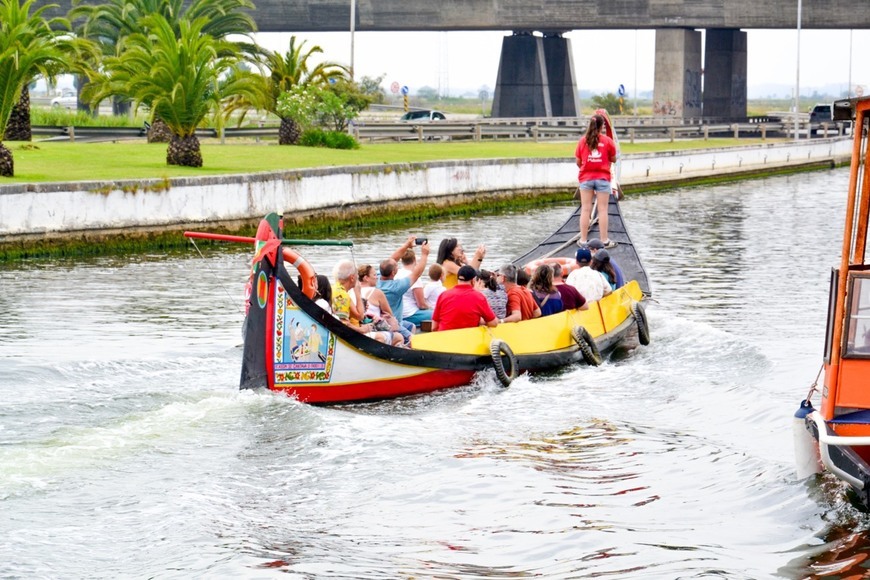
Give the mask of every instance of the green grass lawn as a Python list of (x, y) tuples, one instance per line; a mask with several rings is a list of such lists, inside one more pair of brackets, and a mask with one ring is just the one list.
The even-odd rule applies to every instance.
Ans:
[[(151, 144), (135, 141), (124, 141), (116, 143), (75, 143), (54, 141), (50, 142), (4, 142), (13, 152), (15, 174), (14, 178), (0, 178), (0, 184), (160, 178), (234, 174), (305, 168), (402, 163), (444, 160), (495, 158), (573, 158), (574, 142), (485, 141), (479, 142), (416, 142), (365, 144), (356, 150), (337, 150), (291, 146), (279, 146), (274, 143), (220, 143), (203, 141), (202, 149), (204, 168), (188, 168), (166, 165), (166, 144)], [(622, 150), (624, 154), (752, 145), (771, 142), (758, 139), (713, 139), (669, 142), (654, 142), (622, 143)]]

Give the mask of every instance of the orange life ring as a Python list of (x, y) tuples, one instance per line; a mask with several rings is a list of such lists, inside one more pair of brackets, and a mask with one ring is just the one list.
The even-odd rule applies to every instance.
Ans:
[(567, 277), (570, 272), (578, 268), (576, 260), (574, 258), (562, 257), (551, 257), (531, 261), (523, 266), (524, 270), (531, 276), (539, 265), (544, 264), (552, 265), (557, 263), (562, 266), (563, 277)]
[(297, 269), (302, 279), (302, 290), (305, 295), (313, 300), (317, 293), (317, 288), (316, 273), (312, 266), (303, 258), (293, 250), (289, 248), (283, 248), (283, 257), (284, 261), (289, 263)]

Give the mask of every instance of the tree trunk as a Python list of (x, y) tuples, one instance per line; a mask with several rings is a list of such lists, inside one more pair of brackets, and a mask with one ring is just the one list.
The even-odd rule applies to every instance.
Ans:
[(198, 139), (194, 134), (187, 137), (172, 136), (167, 152), (167, 164), (190, 167), (201, 167), (203, 163), (200, 148), (200, 144)]
[(75, 75), (76, 80), (75, 84), (77, 91), (77, 110), (84, 112), (90, 116), (96, 118), (98, 115), (98, 109), (96, 108), (92, 109), (89, 104), (82, 101), (81, 96), (82, 89), (90, 82), (86, 75)]
[(5, 131), (4, 140), (15, 141), (31, 141), (32, 137), (30, 111), (30, 104), (29, 89), (26, 83), (22, 88), (20, 100), (13, 107), (11, 115)]
[(279, 145), (292, 145), (298, 143), (301, 135), (301, 127), (297, 122), (291, 119), (282, 117), (279, 129)]
[(0, 177), (14, 177), (14, 166), (12, 152), (1, 143), (0, 144)]
[(118, 116), (128, 116), (131, 111), (131, 102), (123, 97), (114, 96), (112, 100), (112, 107), (113, 115)]
[(155, 115), (152, 123), (147, 133), (147, 143), (169, 143), (173, 138), (172, 132), (163, 120)]

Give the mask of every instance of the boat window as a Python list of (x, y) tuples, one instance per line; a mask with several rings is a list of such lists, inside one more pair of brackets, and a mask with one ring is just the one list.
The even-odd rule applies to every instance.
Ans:
[(870, 358), (870, 274), (862, 273), (850, 273), (845, 335), (846, 341), (844, 356), (860, 358)]
[(833, 268), (831, 272), (830, 288), (829, 293), (828, 315), (826, 333), (823, 356), (824, 362), (829, 364), (831, 362), (833, 329), (835, 317), (837, 294), (839, 275), (839, 269)]

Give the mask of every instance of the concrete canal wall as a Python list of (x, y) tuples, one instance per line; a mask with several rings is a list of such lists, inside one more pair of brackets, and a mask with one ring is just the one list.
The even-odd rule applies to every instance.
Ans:
[[(503, 195), (541, 191), (574, 191), (577, 169), (572, 158), (558, 159), (510, 159), (455, 161), (327, 168), (181, 179), (0, 185), (0, 243), (87, 234), (110, 234), (117, 231), (168, 229), (197, 225), (254, 222), (271, 211), (287, 216), (334, 212), (347, 214), (372, 205), (380, 210), (400, 205), (451, 201), (464, 196)], [(630, 155), (624, 156), (621, 168), (623, 185), (675, 182), (686, 179), (763, 171), (811, 164), (848, 162), (853, 144), (849, 137), (745, 147)]]

